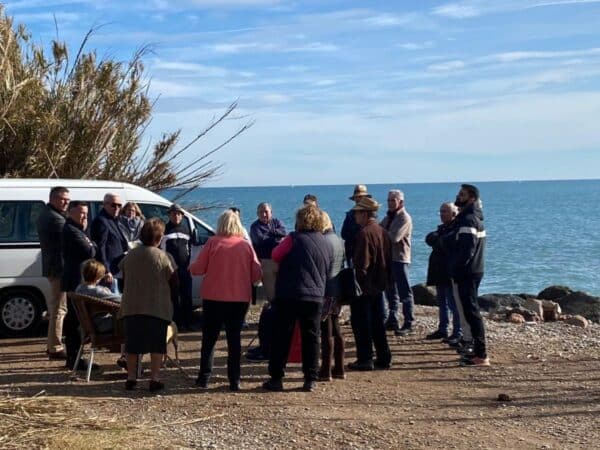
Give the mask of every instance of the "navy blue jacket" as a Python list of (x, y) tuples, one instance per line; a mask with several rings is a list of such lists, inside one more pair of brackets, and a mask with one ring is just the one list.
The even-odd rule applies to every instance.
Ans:
[(351, 262), (354, 252), (354, 242), (360, 231), (361, 227), (355, 220), (353, 211), (349, 210), (346, 214), (342, 227), (341, 236), (344, 241), (346, 259)]
[(322, 302), (324, 298), (327, 279), (334, 261), (333, 247), (328, 242), (321, 232), (315, 231), (311, 232), (291, 232), (292, 242), (292, 248), (280, 263), (276, 281), (275, 294), (276, 302), (283, 300), (297, 300), (317, 302)]
[(486, 234), (483, 222), (483, 214), (481, 209), (473, 204), (471, 204), (462, 209), (455, 219), (452, 229), (445, 237), (443, 242), (448, 254), (449, 262), (449, 274), (454, 279), (458, 279), (474, 275), (483, 275), (484, 271), (484, 256), (486, 241)]
[(96, 259), (105, 265), (107, 271), (114, 274), (118, 272), (118, 264), (124, 255), (128, 250), (128, 242), (126, 233), (123, 229), (119, 219), (110, 217), (103, 208), (91, 224), (91, 237), (98, 247)]
[(272, 251), (286, 235), (286, 230), (282, 222), (279, 219), (273, 218), (266, 225), (257, 219), (251, 226), (250, 235), (251, 241), (258, 258), (261, 259), (271, 259), (271, 255)]
[(427, 277), (427, 286), (448, 286), (451, 284), (448, 267), (449, 265), (448, 256), (442, 243), (445, 236), (453, 230), (453, 223), (448, 224), (440, 224), (435, 231), (430, 232), (426, 237), (425, 241), (432, 249), (429, 259)]

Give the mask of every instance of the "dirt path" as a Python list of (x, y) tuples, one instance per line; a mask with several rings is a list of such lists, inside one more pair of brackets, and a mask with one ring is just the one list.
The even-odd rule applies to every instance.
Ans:
[[(458, 367), (456, 354), (441, 343), (431, 343), (421, 339), (435, 324), (434, 308), (418, 307), (418, 333), (406, 339), (390, 337), (394, 360), (392, 370), (348, 374), (347, 380), (320, 384), (312, 395), (298, 391), (302, 382), (300, 368), (294, 364), (288, 372), (284, 393), (266, 393), (259, 386), (266, 377), (266, 364), (243, 361), (242, 393), (229, 393), (226, 388), (224, 341), (219, 341), (215, 360), (216, 374), (210, 389), (203, 393), (192, 386), (198, 365), (199, 333), (182, 334), (180, 357), (189, 379), (176, 369), (166, 370), (167, 390), (160, 396), (149, 395), (144, 382), (138, 391), (129, 394), (123, 390), (123, 374), (113, 366), (114, 355), (101, 354), (98, 360), (106, 370), (88, 384), (82, 381), (70, 382), (60, 363), (49, 362), (41, 352), (43, 339), (0, 340), (0, 389), (13, 395), (30, 396), (44, 389), (47, 397), (71, 398), (68, 408), (71, 417), (98, 417), (99, 421), (113, 420), (114, 425), (102, 430), (77, 431), (66, 428), (64, 433), (40, 435), (38, 441), (53, 448), (99, 448), (118, 447), (141, 448), (455, 448), (600, 448), (600, 326), (595, 325), (585, 330), (559, 323), (520, 326), (487, 322), (493, 367), (477, 369)], [(347, 361), (353, 358), (351, 330), (346, 325)], [(496, 401), (499, 393), (507, 393), (513, 401), (503, 403)], [(243, 335), (246, 343), (255, 334), (252, 328)]]

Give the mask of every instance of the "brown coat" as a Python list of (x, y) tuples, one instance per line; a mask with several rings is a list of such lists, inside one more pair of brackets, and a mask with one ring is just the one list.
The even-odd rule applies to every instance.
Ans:
[(353, 262), (357, 280), (364, 294), (369, 295), (377, 295), (384, 291), (387, 287), (391, 285), (392, 276), (391, 263), (392, 259), (391, 250), (391, 243), (386, 231), (373, 219), (361, 229), (354, 243), (354, 249)]

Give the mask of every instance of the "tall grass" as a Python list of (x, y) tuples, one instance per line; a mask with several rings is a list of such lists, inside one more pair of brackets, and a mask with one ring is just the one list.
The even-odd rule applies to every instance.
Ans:
[(180, 130), (165, 133), (157, 143), (141, 149), (143, 134), (152, 119), (153, 102), (148, 95), (149, 82), (144, 72), (143, 58), (148, 52), (148, 47), (141, 47), (128, 62), (123, 62), (108, 58), (98, 58), (96, 51), (87, 51), (86, 46), (95, 29), (91, 29), (83, 39), (76, 53), (72, 55), (64, 42), (52, 41), (48, 51), (32, 42), (31, 35), (23, 25), (15, 26), (11, 17), (7, 16), (0, 3), (0, 177), (46, 177), (101, 179), (129, 182), (157, 191), (179, 187), (180, 196), (196, 188), (219, 172), (222, 166), (211, 159), (214, 153), (251, 126), (253, 120), (243, 122), (224, 143), (199, 155), (195, 150), (195, 144), (226, 119), (233, 118), (237, 103), (233, 103), (215, 118), (189, 143), (180, 144)]

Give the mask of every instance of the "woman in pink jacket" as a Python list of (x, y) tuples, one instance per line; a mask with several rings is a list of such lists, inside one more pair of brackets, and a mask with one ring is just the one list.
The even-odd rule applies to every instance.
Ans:
[(216, 236), (210, 238), (194, 262), (190, 264), (189, 270), (192, 275), (204, 275), (201, 290), (201, 296), (203, 300), (203, 324), (200, 371), (195, 384), (201, 388), (207, 389), (212, 369), (214, 348), (223, 324), (226, 330), (228, 353), (227, 365), (230, 391), (239, 391), (240, 385), (241, 328), (252, 296), (252, 284), (260, 280), (262, 276), (261, 266), (250, 242), (243, 238), (243, 228), (238, 215), (234, 211), (227, 210), (219, 217)]

